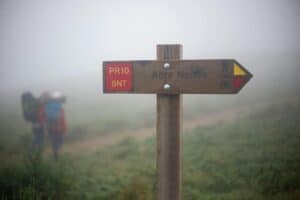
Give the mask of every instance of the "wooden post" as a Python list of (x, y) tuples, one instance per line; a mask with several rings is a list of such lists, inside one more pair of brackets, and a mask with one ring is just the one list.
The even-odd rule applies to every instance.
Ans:
[[(157, 188), (157, 200), (181, 200), (181, 161), (180, 138), (182, 126), (182, 96), (179, 94), (171, 95), (161, 94), (157, 94), (157, 179), (158, 183)], [(157, 60), (180, 60), (182, 57), (182, 45), (157, 45)]]

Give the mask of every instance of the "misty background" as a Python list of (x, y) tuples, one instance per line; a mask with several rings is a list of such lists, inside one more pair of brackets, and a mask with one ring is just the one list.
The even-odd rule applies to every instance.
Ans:
[[(102, 94), (102, 61), (107, 60), (121, 60), (156, 59), (156, 44), (183, 44), (183, 59), (193, 59), (234, 58), (248, 69), (254, 76), (237, 97), (236, 95), (185, 95), (185, 104), (203, 101), (204, 106), (209, 102), (213, 108), (215, 102), (230, 101), (244, 101), (249, 98), (254, 99), (261, 95), (286, 91), (299, 92), (300, 46), (299, 38), (300, 32), (300, 2), (296, 0), (262, 0), (248, 1), (230, 0), (226, 1), (210, 0), (202, 1), (186, 0), (182, 1), (110, 0), (91, 0), (87, 1), (79, 0), (46, 0), (42, 1), (34, 0), (23, 1), (11, 0), (0, 0), (0, 91), (1, 99), (0, 108), (2, 113), (8, 113), (17, 108), (18, 121), (22, 122), (20, 102), (20, 94), (25, 91), (32, 91), (37, 97), (43, 90), (59, 90), (65, 93), (68, 99), (66, 106), (69, 118), (80, 120), (86, 117), (78, 111), (82, 109), (88, 110), (89, 115), (96, 121), (107, 117), (105, 111), (110, 110), (112, 116), (126, 117), (131, 107), (135, 107), (140, 113), (134, 115), (136, 119), (148, 112), (155, 117), (155, 95), (116, 95)], [(189, 106), (183, 111), (188, 112)]]
[[(228, 200), (236, 199), (275, 200), (300, 200), (300, 58), (300, 0), (294, 0), (110, 0), (0, 0), (0, 199), (90, 199), (145, 200), (155, 199), (157, 189), (157, 172), (156, 157), (157, 153), (156, 120), (156, 94), (102, 94), (102, 62), (113, 60), (142, 60), (156, 59), (156, 44), (183, 44), (183, 59), (235, 59), (254, 75), (237, 95), (183, 95), (183, 128), (181, 141), (182, 153), (182, 197), (187, 200), (201, 199)], [(44, 90), (57, 90), (66, 95), (68, 101), (64, 105), (66, 115), (67, 129), (59, 159), (55, 161), (51, 147), (50, 133), (45, 132), (43, 150), (34, 153), (32, 147), (37, 135), (32, 132), (32, 124), (22, 117), (21, 94), (30, 90), (37, 98)]]

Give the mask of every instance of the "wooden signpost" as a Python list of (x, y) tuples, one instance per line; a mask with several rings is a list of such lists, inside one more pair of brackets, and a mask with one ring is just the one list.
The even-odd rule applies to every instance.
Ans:
[(251, 78), (252, 74), (236, 61), (232, 59), (202, 60), (182, 60), (182, 45), (157, 45), (157, 60), (129, 61), (107, 61), (103, 62), (103, 93), (134, 93), (157, 94), (157, 192), (157, 200), (181, 200), (181, 161), (180, 138), (182, 127), (182, 94), (237, 94), (241, 89)]

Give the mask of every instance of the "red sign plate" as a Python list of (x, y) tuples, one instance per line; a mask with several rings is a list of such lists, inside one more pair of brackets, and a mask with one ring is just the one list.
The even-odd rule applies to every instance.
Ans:
[(132, 80), (132, 64), (128, 62), (110, 62), (112, 63), (108, 63), (104, 66), (105, 82), (104, 91), (109, 92), (128, 92), (132, 90), (132, 85), (133, 87)]

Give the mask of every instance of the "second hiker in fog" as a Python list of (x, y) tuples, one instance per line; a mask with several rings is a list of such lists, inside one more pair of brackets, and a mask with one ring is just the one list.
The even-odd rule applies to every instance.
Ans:
[(63, 143), (65, 132), (66, 134), (66, 122), (64, 110), (62, 105), (65, 101), (65, 97), (59, 92), (46, 92), (41, 95), (41, 98), (44, 103), (43, 109), (41, 109), (40, 116), (41, 120), (42, 118), (42, 123), (46, 126), (51, 142), (52, 147), (55, 159), (57, 159), (59, 154), (59, 150), (60, 150)]

